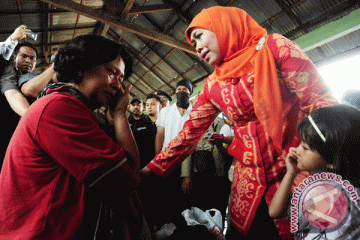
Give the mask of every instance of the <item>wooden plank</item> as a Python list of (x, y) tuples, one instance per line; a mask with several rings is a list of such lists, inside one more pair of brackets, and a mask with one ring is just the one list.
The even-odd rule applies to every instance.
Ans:
[[(79, 13), (77, 16), (75, 27), (76, 28), (78, 27), (78, 25), (80, 18), (81, 15)], [(75, 38), (76, 37), (77, 29), (76, 29), (75, 29), (73, 33), (73, 38)], [(81, 6), (84, 2), (84, 0), (81, 0), (80, 4)]]
[(130, 10), (129, 15), (132, 14), (150, 13), (153, 12), (164, 11), (173, 10), (172, 6), (168, 4), (154, 4), (156, 5), (139, 6), (140, 7), (132, 6), (134, 7)]
[(189, 44), (176, 39), (167, 35), (146, 29), (140, 26), (123, 21), (110, 16), (108, 13), (101, 10), (96, 10), (90, 7), (76, 3), (72, 1), (68, 0), (41, 0), (54, 6), (68, 10), (85, 16), (108, 24), (111, 26), (121, 28), (132, 33), (170, 46), (190, 53), (196, 55), (197, 55), (195, 49)]
[(106, 36), (107, 33), (109, 29), (110, 25), (106, 24), (105, 24), (103, 29), (101, 33), (102, 36)]
[[(20, 0), (17, 0), (18, 8), (19, 12), (23, 12), (22, 11)], [(22, 25), (24, 25), (24, 20), (22, 14), (21, 13), (19, 14), (20, 20)], [(26, 42), (26, 37), (25, 40)]]
[(135, 2), (135, 0), (127, 0), (126, 6), (125, 7), (122, 13), (121, 18), (122, 20), (126, 20), (125, 19), (128, 15)]

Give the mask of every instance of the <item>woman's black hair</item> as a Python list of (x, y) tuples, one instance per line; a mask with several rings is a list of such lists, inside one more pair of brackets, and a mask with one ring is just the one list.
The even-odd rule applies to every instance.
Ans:
[(81, 79), (78, 74), (80, 71), (89, 70), (96, 66), (113, 61), (115, 59), (119, 56), (121, 56), (125, 63), (124, 81), (132, 74), (133, 68), (133, 60), (122, 44), (108, 38), (94, 34), (85, 35), (79, 36), (67, 43), (59, 49), (55, 57), (54, 64), (54, 68), (57, 73), (57, 78), (59, 82), (71, 82), (77, 84), (81, 82)]
[(355, 187), (360, 187), (360, 180), (359, 176), (360, 168), (360, 153), (360, 111), (353, 107), (339, 103), (338, 105), (330, 106), (318, 109), (311, 114), (312, 119), (322, 134), (325, 138), (325, 143), (310, 121), (308, 117), (303, 119), (298, 126), (298, 130), (301, 140), (308, 144), (311, 149), (317, 151), (327, 163), (332, 165), (334, 167), (333, 171), (341, 176), (345, 180), (349, 180)]

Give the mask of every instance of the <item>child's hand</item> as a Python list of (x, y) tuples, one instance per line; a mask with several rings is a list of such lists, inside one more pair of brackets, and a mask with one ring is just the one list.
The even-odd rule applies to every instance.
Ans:
[(287, 171), (288, 174), (295, 175), (299, 172), (299, 170), (297, 166), (297, 153), (296, 149), (298, 148), (291, 148), (290, 147), (289, 152), (285, 160)]

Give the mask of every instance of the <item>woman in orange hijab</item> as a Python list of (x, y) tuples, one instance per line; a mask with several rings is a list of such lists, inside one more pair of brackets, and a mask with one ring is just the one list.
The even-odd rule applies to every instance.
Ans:
[[(213, 7), (201, 11), (193, 20), (185, 33), (187, 40), (195, 47), (198, 54), (204, 61), (216, 67), (214, 73), (207, 78), (203, 89), (198, 97), (198, 101), (179, 135), (143, 169), (143, 174), (147, 174), (151, 171), (160, 176), (166, 176), (194, 151), (197, 143), (220, 112), (224, 112), (235, 124), (235, 140), (229, 148), (229, 154), (237, 158), (231, 190), (231, 202), (230, 206), (231, 224), (229, 239), (292, 239), (289, 221), (284, 218), (273, 220), (268, 216), (268, 207), (285, 172), (285, 157), (291, 147), (298, 146), (299, 142), (296, 130), (298, 121), (318, 108), (336, 103), (335, 99), (330, 95), (315, 67), (298, 45), (278, 34), (269, 34), (261, 27), (242, 9), (231, 7)], [(303, 176), (298, 176), (301, 181)]]

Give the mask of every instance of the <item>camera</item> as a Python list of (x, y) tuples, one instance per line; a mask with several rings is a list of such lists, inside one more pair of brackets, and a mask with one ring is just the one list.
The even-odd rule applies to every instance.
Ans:
[(215, 133), (207, 132), (205, 136), (206, 139), (222, 139), (224, 138), (223, 134), (219, 134)]
[(55, 62), (55, 58), (57, 54), (57, 52), (55, 53), (51, 56), (51, 62), (54, 63)]
[(31, 31), (27, 34), (27, 38), (28, 37), (33, 40), (36, 41), (38, 36), (37, 34)]

